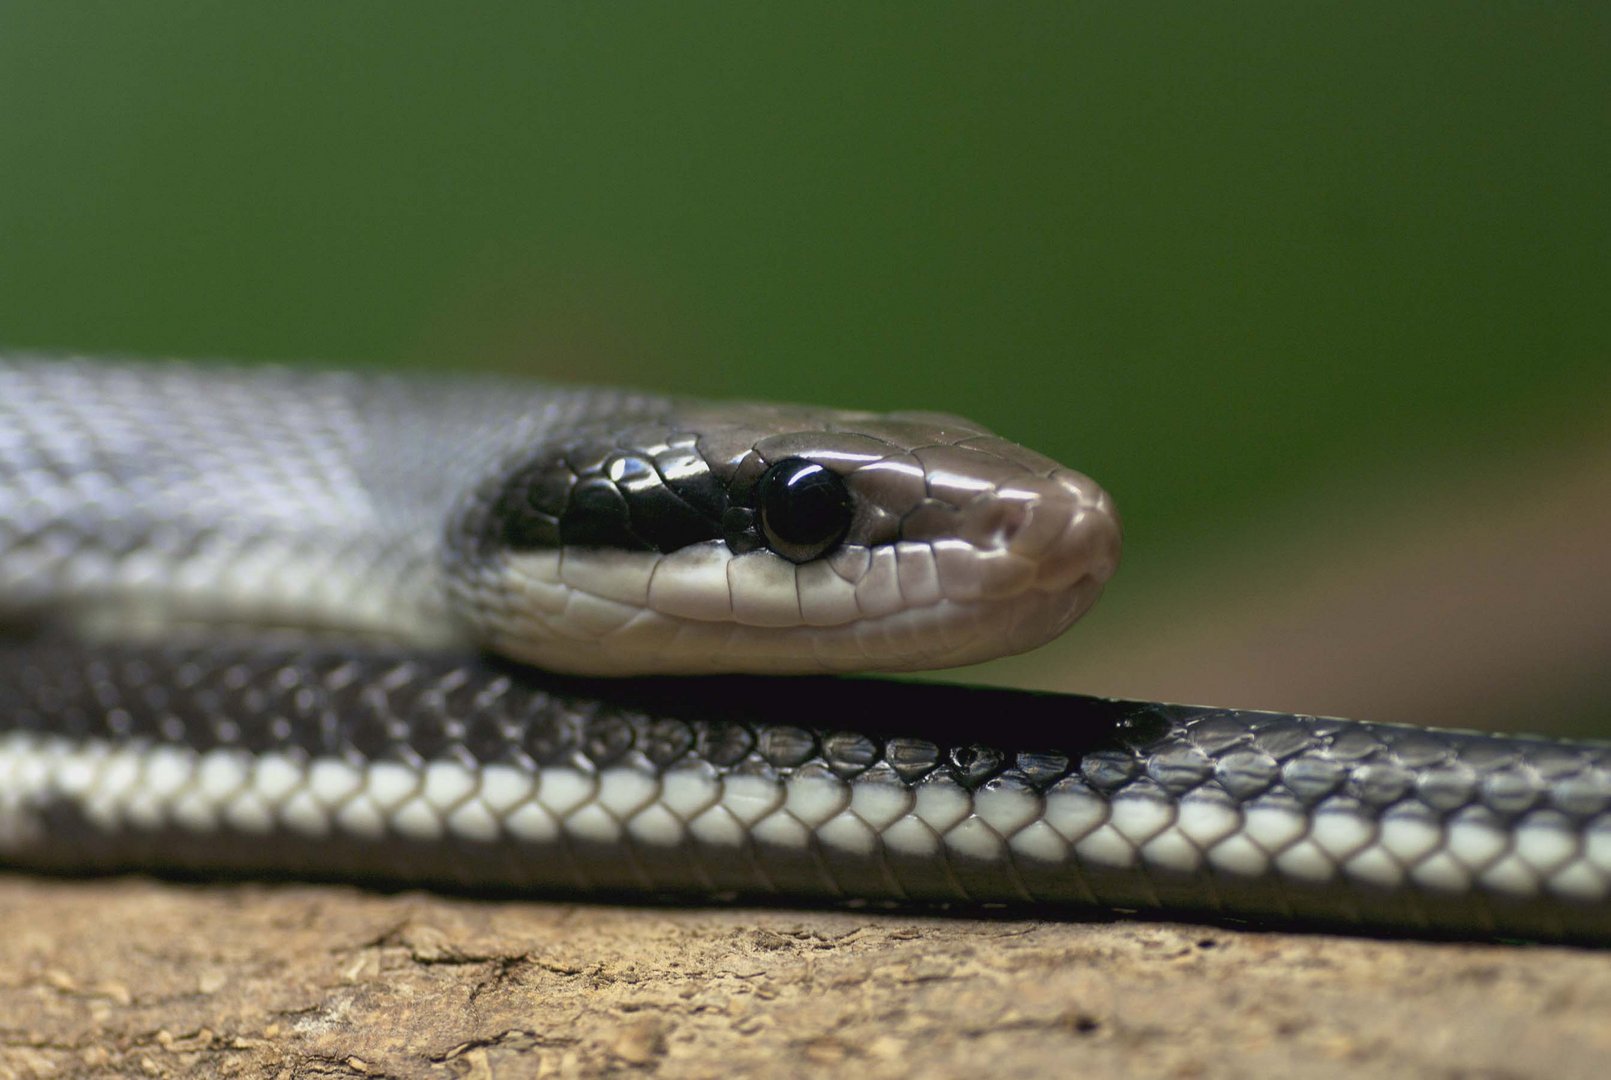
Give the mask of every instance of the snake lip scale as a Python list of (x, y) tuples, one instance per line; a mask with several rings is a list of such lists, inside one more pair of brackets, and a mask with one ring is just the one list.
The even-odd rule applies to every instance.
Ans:
[(1107, 909), (1416, 935), (1611, 943), (1611, 744), (1445, 731), (1281, 714), (803, 674), (964, 662), (1054, 636), (1089, 606), (1116, 565), (1118, 530), (1110, 499), (1088, 479), (956, 417), (713, 404), (613, 391), (357, 375), (0, 357), (0, 863), (51, 871), (287, 875), (548, 894), (1002, 905), (1034, 912)]

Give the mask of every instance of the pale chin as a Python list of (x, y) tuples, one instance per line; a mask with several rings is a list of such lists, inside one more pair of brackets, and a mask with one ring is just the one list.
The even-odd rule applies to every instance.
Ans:
[(761, 628), (733, 623), (686, 620), (644, 611), (630, 632), (593, 640), (533, 635), (533, 625), (492, 627), (493, 647), (503, 655), (556, 673), (587, 676), (754, 674), (795, 675), (922, 671), (973, 664), (1038, 647), (1059, 635), (1096, 601), (1103, 584), (1090, 576), (1057, 593), (1031, 592), (1009, 600), (963, 603), (948, 601), (827, 630), (808, 626)]
[[(559, 673), (608, 676), (696, 673), (806, 674), (916, 671), (972, 664), (1036, 648), (1057, 636), (1093, 604), (1111, 570), (1111, 560), (1088, 558), (1074, 564), (1035, 563), (1006, 553), (971, 559), (944, 574), (951, 547), (905, 543), (848, 550), (798, 566), (768, 553), (732, 554), (718, 541), (663, 555), (642, 552), (544, 551), (508, 554), (452, 586), (485, 645), (505, 656)], [(1005, 566), (1015, 571), (1009, 576), (982, 571)]]

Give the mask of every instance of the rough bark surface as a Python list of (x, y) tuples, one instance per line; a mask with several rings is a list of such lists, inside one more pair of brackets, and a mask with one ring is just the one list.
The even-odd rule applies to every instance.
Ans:
[(1168, 923), (969, 919), (839, 911), (635, 908), (484, 900), (314, 885), (186, 885), (138, 880), (66, 881), (0, 876), (0, 1077), (133, 1076), (367, 1077), (651, 1075), (665, 1077), (802, 1076), (1305, 1076), (1604, 1077), (1611, 1046), (1611, 953), (1560, 948), (1425, 943), (1270, 933)]

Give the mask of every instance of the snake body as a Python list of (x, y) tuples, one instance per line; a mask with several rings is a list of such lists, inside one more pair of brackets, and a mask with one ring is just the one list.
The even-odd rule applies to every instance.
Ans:
[(1611, 942), (1611, 744), (1458, 733), (1292, 715), (777, 673), (932, 666), (1030, 646), (1063, 628), (1093, 601), (1117, 559), (1112, 503), (1087, 479), (951, 416), (836, 413), (523, 384), (17, 358), (0, 362), (0, 806), (0, 863), (73, 872), (135, 869), (314, 876), (540, 892), (695, 898), (730, 896), (1121, 909), (1427, 934)]

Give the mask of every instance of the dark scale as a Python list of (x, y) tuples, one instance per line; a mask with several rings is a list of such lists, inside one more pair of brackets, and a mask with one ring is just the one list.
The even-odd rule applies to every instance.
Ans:
[(1282, 768), (1282, 779), (1285, 785), (1308, 804), (1317, 804), (1337, 791), (1346, 780), (1346, 768), (1342, 763), (1322, 757), (1305, 756), (1296, 758), (1284, 764)]
[(867, 735), (842, 731), (831, 733), (821, 740), (822, 757), (837, 776), (847, 780), (856, 778), (879, 761), (881, 754), (880, 747)]
[(953, 748), (949, 756), (953, 772), (959, 782), (969, 789), (980, 787), (997, 775), (1003, 767), (1005, 759), (1001, 751), (989, 746), (978, 744), (971, 744)]
[(722, 535), (730, 550), (736, 554), (743, 554), (760, 549), (765, 546), (755, 525), (756, 516), (752, 507), (735, 505), (728, 508), (721, 519)]
[(692, 445), (670, 447), (653, 455), (654, 467), (670, 489), (693, 510), (709, 520), (719, 520), (729, 502), (726, 488), (711, 470), (707, 462)]
[(656, 545), (633, 530), (631, 513), (626, 495), (616, 483), (604, 477), (588, 477), (577, 483), (559, 521), (559, 547), (586, 547), (625, 550), (656, 550)]
[(908, 737), (896, 737), (886, 743), (886, 757), (899, 776), (910, 785), (936, 769), (941, 764), (941, 752), (939, 747), (927, 740)]
[(517, 472), (499, 494), (487, 518), (500, 524), (495, 539), (508, 548), (519, 551), (556, 547), (560, 544), (559, 521), (575, 483), (575, 475), (559, 461)]
[(606, 474), (617, 486), (625, 500), (632, 533), (662, 553), (668, 553), (719, 536), (720, 513), (707, 513), (704, 506), (721, 507), (720, 486), (706, 469), (696, 471), (694, 463), (704, 466), (700, 459), (677, 458), (679, 481), (673, 482), (659, 470), (659, 462), (635, 455), (623, 455), (606, 463)]

